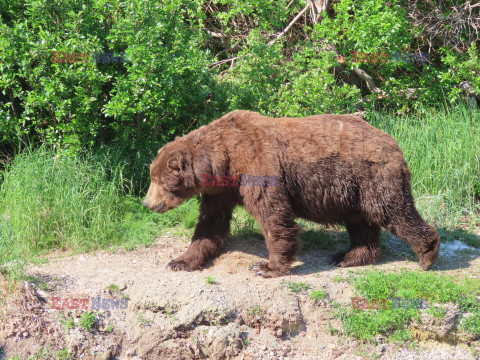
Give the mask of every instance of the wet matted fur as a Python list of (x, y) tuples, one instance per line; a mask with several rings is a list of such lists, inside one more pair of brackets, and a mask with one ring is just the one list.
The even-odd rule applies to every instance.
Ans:
[[(254, 112), (237, 110), (229, 113), (217, 120), (167, 144), (160, 149), (151, 166), (151, 184), (143, 204), (158, 213), (168, 211), (194, 195), (201, 194), (200, 216), (189, 248), (185, 253), (167, 265), (174, 270), (194, 270), (219, 253), (228, 237), (232, 211), (236, 205), (242, 205), (258, 222), (264, 235), (269, 254), (268, 262), (257, 263), (252, 267), (260, 276), (269, 277), (287, 274), (299, 247), (298, 238), (299, 228), (294, 219), (299, 217), (320, 223), (345, 223), (351, 241), (349, 249), (334, 256), (333, 262), (341, 267), (360, 266), (374, 263), (380, 255), (380, 227), (384, 228), (406, 241), (418, 255), (420, 268), (426, 270), (437, 260), (439, 249), (439, 236), (435, 228), (427, 224), (416, 211), (411, 191), (409, 170), (397, 142), (390, 136), (357, 117), (349, 115), (319, 115), (302, 118), (270, 118)], [(215, 176), (219, 179), (249, 174), (256, 176), (276, 176), (279, 180), (275, 186), (203, 186), (201, 177), (206, 174)]]

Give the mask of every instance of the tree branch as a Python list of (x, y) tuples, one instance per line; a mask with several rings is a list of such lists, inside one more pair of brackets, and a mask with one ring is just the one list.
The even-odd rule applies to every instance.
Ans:
[(225, 63), (237, 60), (240, 57), (234, 57), (232, 58), (226, 59), (215, 62), (209, 65), (212, 67), (212, 68), (218, 66), (219, 66)]
[(386, 94), (382, 89), (377, 87), (374, 82), (371, 76), (363, 70), (359, 68), (355, 67), (353, 67), (353, 72), (358, 76), (365, 81), (370, 92), (374, 93), (378, 93), (385, 96)]
[(320, 18), (320, 14), (325, 11), (325, 13), (330, 5), (331, 1), (332, 0), (309, 0), (311, 5), (311, 9), (312, 21), (315, 25), (319, 22)]
[(268, 46), (272, 46), (275, 42), (287, 33), (290, 29), (300, 18), (310, 7), (310, 4), (308, 4), (303, 10), (299, 12), (296, 16), (289, 24), (275, 39), (271, 40), (268, 44)]

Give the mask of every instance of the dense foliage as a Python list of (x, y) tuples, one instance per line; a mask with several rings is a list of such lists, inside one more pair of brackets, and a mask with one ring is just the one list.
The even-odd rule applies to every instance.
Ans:
[[(480, 64), (478, 50), (479, 7), (467, 3), (461, 6), (452, 0), (439, 2), (424, 0), (338, 0), (334, 1), (274, 0), (131, 0), (127, 1), (99, 0), (12, 0), (0, 3), (0, 140), (2, 149), (19, 141), (41, 142), (74, 150), (87, 146), (116, 143), (127, 149), (153, 149), (170, 139), (235, 108), (254, 109), (270, 115), (304, 115), (327, 112), (351, 112), (371, 109), (374, 104), (406, 111), (419, 104), (439, 104), (446, 99), (459, 102), (480, 92)], [(428, 61), (417, 61), (409, 54), (425, 53)], [(102, 61), (96, 62), (95, 53), (104, 55)], [(118, 61), (118, 55), (124, 55), (125, 61)], [(323, 3), (328, 11), (321, 12)]]

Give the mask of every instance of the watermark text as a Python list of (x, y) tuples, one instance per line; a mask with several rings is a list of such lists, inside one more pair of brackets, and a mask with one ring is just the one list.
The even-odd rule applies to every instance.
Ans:
[(115, 309), (127, 309), (129, 299), (125, 298), (121, 299), (114, 299), (97, 297), (87, 298), (64, 298), (52, 296), (51, 301), (51, 308), (59, 310), (74, 309), (86, 310), (90, 308), (99, 310), (102, 309), (106, 310)]
[[(382, 299), (375, 299), (369, 300), (364, 298), (356, 297), (351, 297), (352, 305), (352, 309), (417, 309), (424, 309), (428, 308), (428, 301), (423, 299), (404, 299), (397, 297), (398, 298)], [(388, 303), (391, 301), (391, 304)]]
[[(74, 52), (70, 53), (57, 51), (52, 51), (52, 63), (76, 63), (80, 62), (83, 63), (87, 63), (90, 56), (90, 54), (86, 53), (82, 53)], [(91, 54), (91, 58), (92, 62), (104, 64), (117, 63), (124, 63), (128, 61), (123, 53), (122, 54), (108, 53), (96, 52)]]
[(216, 176), (208, 174), (202, 174), (201, 186), (207, 187), (212, 186), (230, 186), (234, 187), (239, 186), (275, 186), (279, 184), (279, 176), (256, 176), (249, 174), (238, 176)]

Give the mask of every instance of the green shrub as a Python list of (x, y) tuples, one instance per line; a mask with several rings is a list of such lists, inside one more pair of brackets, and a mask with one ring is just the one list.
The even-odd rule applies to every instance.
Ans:
[(97, 323), (97, 317), (94, 311), (89, 311), (83, 313), (80, 318), (79, 324), (81, 328), (85, 331), (93, 331), (94, 328)]
[(443, 55), (442, 60), (448, 67), (440, 76), (442, 84), (447, 91), (449, 101), (452, 103), (458, 102), (458, 100), (467, 100), (467, 93), (458, 86), (461, 82), (468, 82), (471, 87), (470, 91), (472, 96), (475, 94), (480, 94), (480, 57), (479, 52), (475, 43), (472, 43), (465, 53), (457, 53), (451, 50), (443, 49), (442, 50)]
[[(439, 106), (446, 100), (456, 103), (464, 100), (465, 94), (458, 87), (460, 83), (469, 81), (473, 92), (479, 92), (480, 83), (478, 50), (472, 40), (478, 32), (473, 22), (465, 23), (457, 37), (468, 50), (456, 49), (447, 41), (442, 51), (438, 42), (427, 41), (424, 35), (428, 27), (419, 28), (407, 14), (410, 8), (439, 12), (438, 19), (452, 19), (451, 0), (434, 5), (426, 1), (392, 0), (339, 0), (315, 24), (308, 12), (280, 38), (272, 43), (305, 5), (305, 1), (241, 0), (217, 0), (206, 3), (199, 0), (121, 0), (54, 1), (50, 0), (13, 0), (0, 4), (0, 150), (22, 142), (68, 148), (73, 152), (102, 145), (120, 146), (136, 155), (144, 149), (150, 155), (164, 143), (219, 116), (230, 109), (244, 108), (275, 116), (299, 116), (330, 112), (352, 112), (365, 107), (369, 110), (382, 106), (406, 112), (425, 105)], [(410, 53), (429, 48), (430, 62), (421, 66), (410, 61), (374, 60), (375, 54)], [(370, 101), (365, 102), (369, 91), (362, 80), (352, 71), (354, 65), (365, 70), (386, 93), (370, 95)], [(126, 54), (126, 63), (96, 63), (92, 57), (94, 53)], [(88, 54), (88, 61), (73, 60), (68, 63), (58, 63), (52, 52)], [(359, 63), (353, 58), (354, 50), (368, 55), (369, 62)]]
[(239, 59), (234, 67), (224, 78), (224, 85), (231, 94), (229, 105), (231, 109), (251, 109), (273, 117), (292, 116), (301, 117), (321, 113), (335, 113), (354, 110), (354, 105), (358, 102), (359, 90), (355, 87), (339, 83), (329, 70), (337, 64), (333, 53), (329, 52), (322, 53), (318, 42), (306, 41), (297, 46), (293, 55), (290, 59), (286, 58), (283, 52), (283, 45), (281, 41), (269, 46), (258, 30), (252, 30), (247, 39), (248, 46), (238, 54)]
[[(208, 104), (214, 85), (214, 73), (209, 71), (210, 55), (197, 44), (204, 42), (200, 25), (199, 1), (171, 0), (162, 2), (142, 0), (128, 1), (101, 1), (91, 0), (81, 3), (71, 0), (60, 3), (49, 0), (29, 0), (24, 2), (14, 2), (1, 8), (0, 36), (0, 51), (2, 58), (0, 65), (0, 119), (0, 141), (16, 142), (17, 136), (57, 146), (68, 146), (75, 150), (101, 142), (127, 143), (129, 148), (154, 147), (191, 128), (213, 110)], [(66, 54), (88, 53), (88, 62), (57, 63), (52, 54), (55, 50)], [(95, 63), (91, 55), (96, 52), (103, 53), (126, 54), (127, 61), (123, 63)]]

